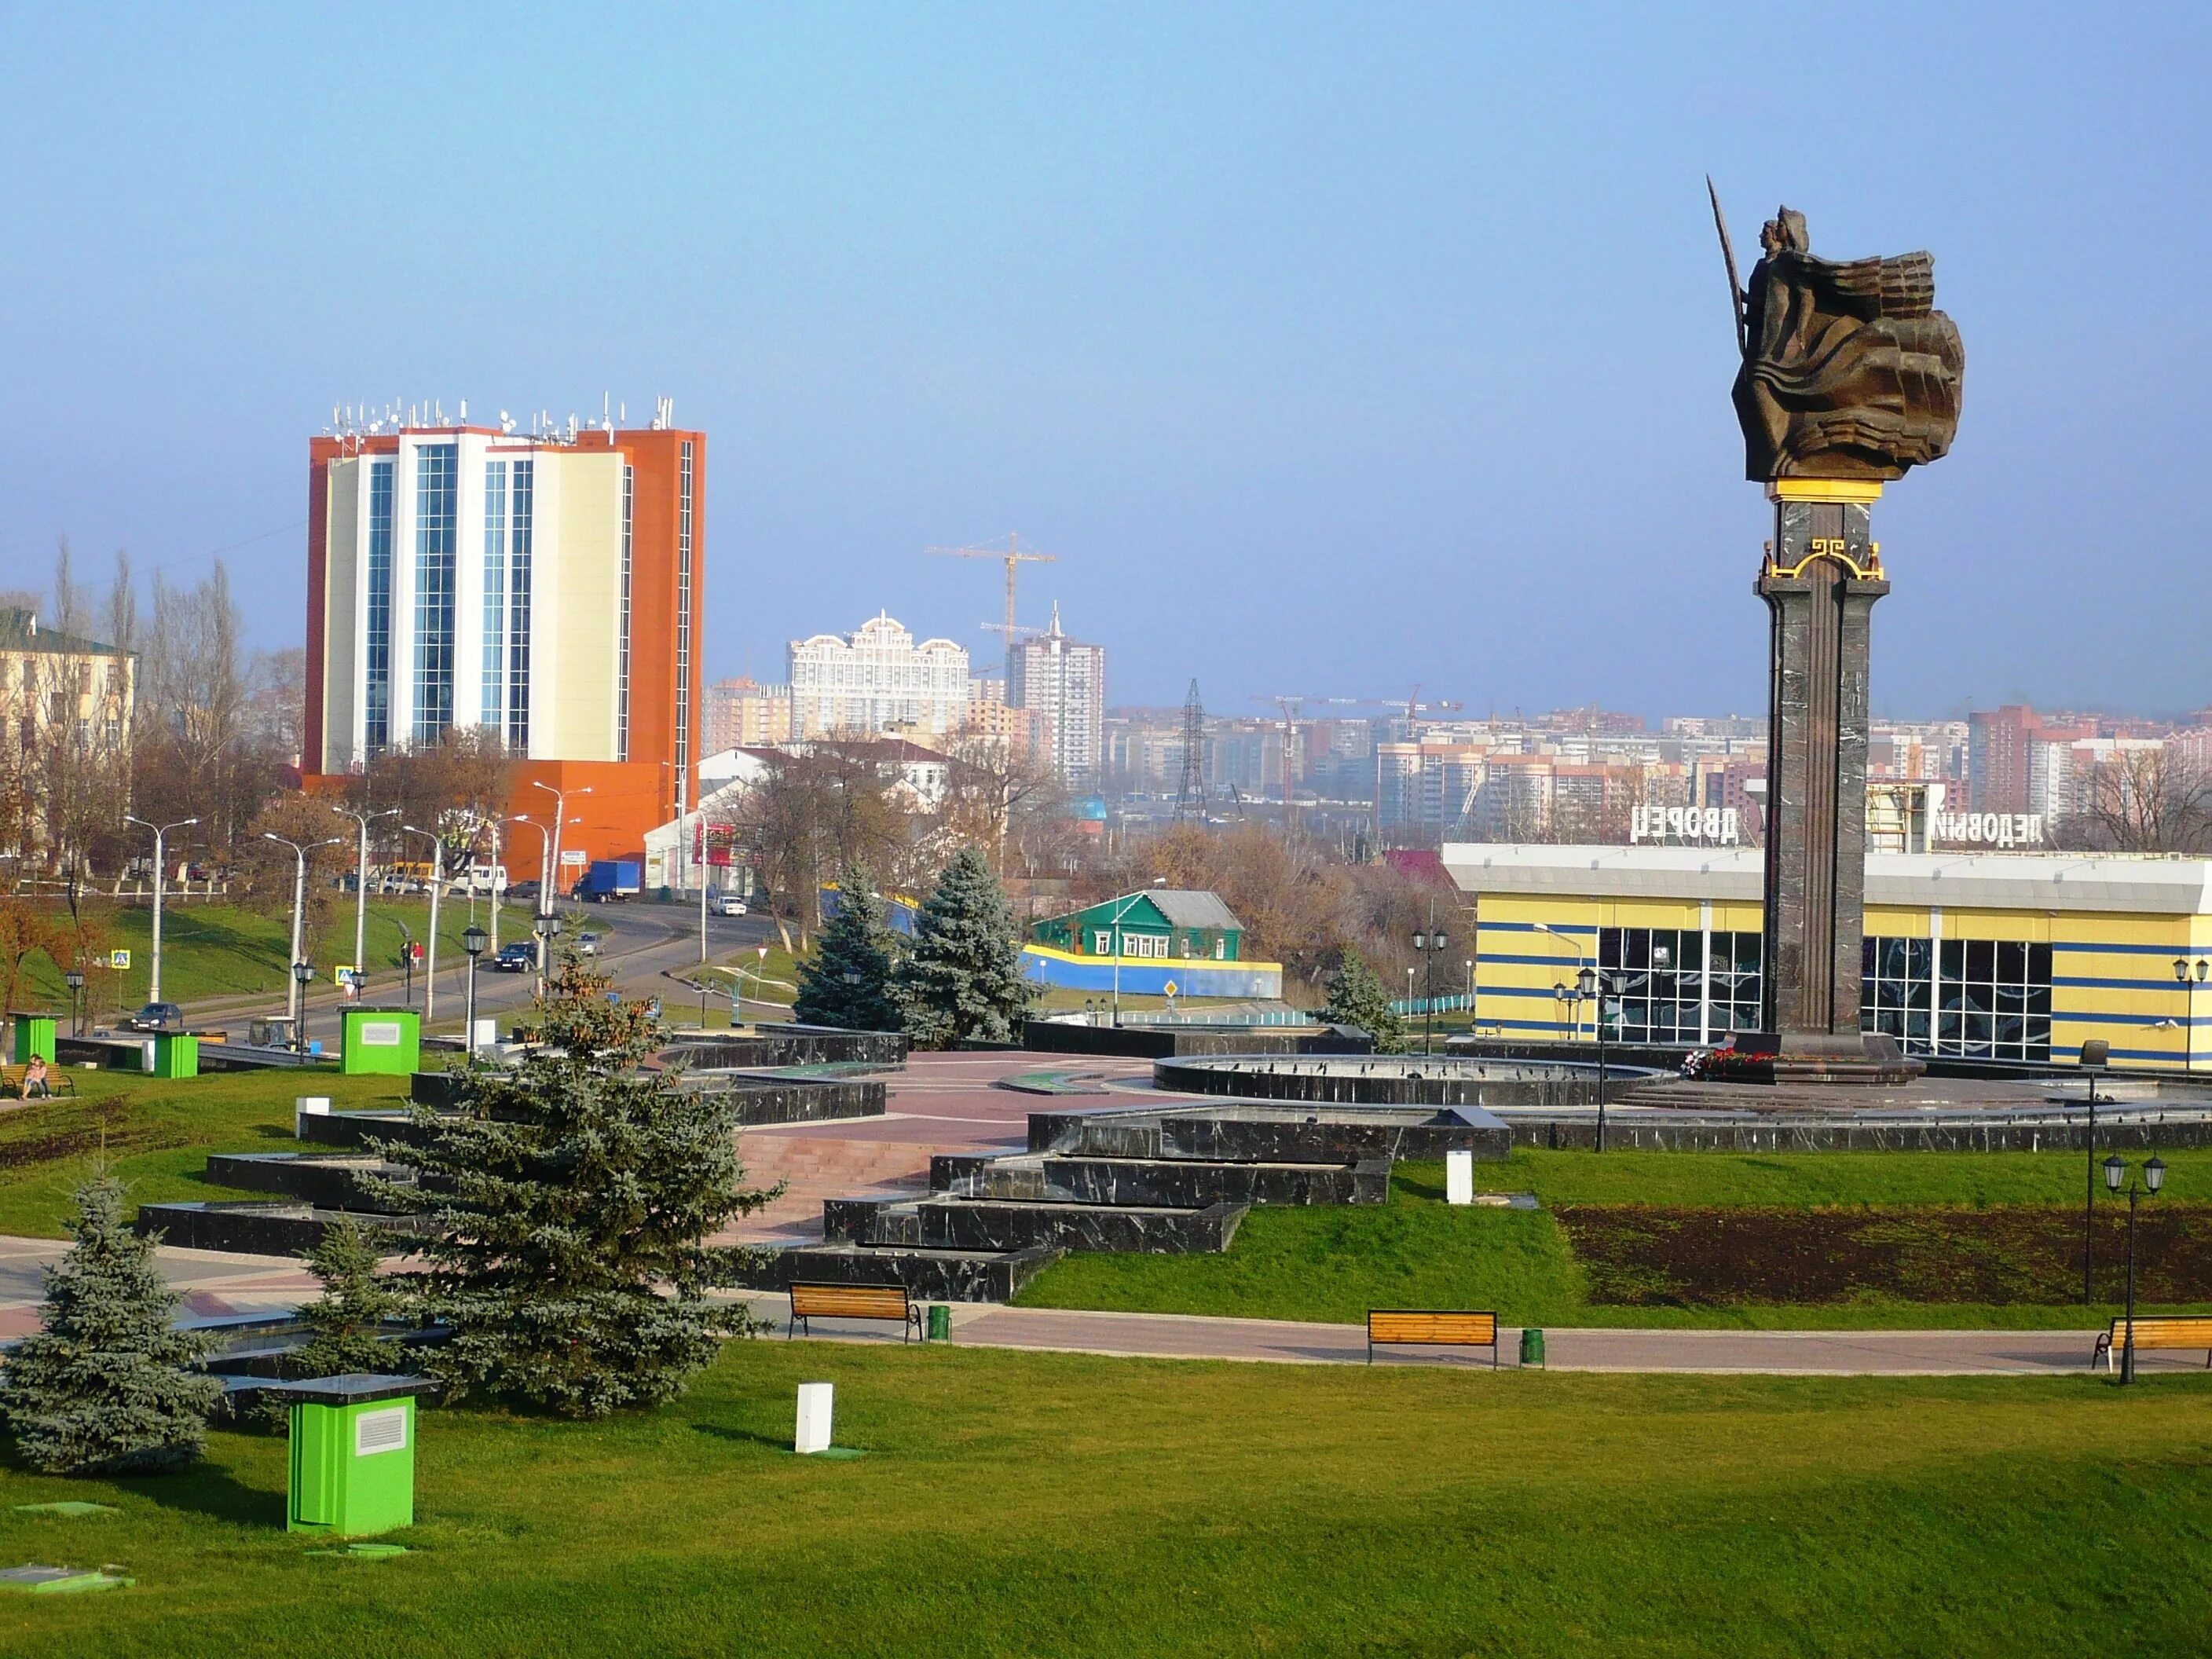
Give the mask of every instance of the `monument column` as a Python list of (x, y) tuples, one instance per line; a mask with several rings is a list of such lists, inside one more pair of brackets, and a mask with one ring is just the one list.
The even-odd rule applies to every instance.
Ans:
[(1871, 533), (1871, 504), (1882, 493), (1880, 482), (1784, 478), (1770, 483), (1776, 526), (1755, 590), (1767, 602), (1771, 620), (1761, 1024), (1778, 1039), (1777, 1077), (1884, 1082), (1917, 1071), (1886, 1042), (1870, 1045), (1861, 1032), (1867, 765), (1871, 609), (1889, 589)]

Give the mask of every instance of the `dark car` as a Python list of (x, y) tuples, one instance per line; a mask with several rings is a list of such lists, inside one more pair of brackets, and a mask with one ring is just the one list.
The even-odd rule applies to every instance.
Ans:
[(540, 883), (535, 879), (512, 884), (506, 889), (503, 896), (510, 901), (533, 900), (539, 896), (541, 890)]
[(144, 1006), (124, 1022), (125, 1029), (134, 1031), (150, 1032), (176, 1032), (184, 1030), (185, 1024), (183, 1012), (178, 1005), (169, 1002), (155, 1002)]
[(519, 973), (533, 971), (537, 964), (536, 946), (527, 942), (518, 941), (503, 945), (495, 959), (493, 966), (496, 971)]

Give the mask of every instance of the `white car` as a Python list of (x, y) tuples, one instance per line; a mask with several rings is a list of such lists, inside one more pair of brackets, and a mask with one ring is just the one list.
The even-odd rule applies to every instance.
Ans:
[(601, 936), (594, 931), (585, 930), (577, 936), (575, 948), (580, 955), (587, 957), (594, 957), (599, 955), (601, 943)]
[(733, 895), (716, 894), (710, 896), (709, 907), (712, 914), (721, 916), (743, 916), (748, 913), (745, 902)]

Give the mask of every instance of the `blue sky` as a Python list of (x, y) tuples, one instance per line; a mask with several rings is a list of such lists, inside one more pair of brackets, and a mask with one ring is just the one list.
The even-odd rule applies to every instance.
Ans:
[(640, 413), (660, 393), (710, 435), (708, 670), (780, 675), (787, 638), (855, 626), (878, 608), (992, 656), (998, 572), (922, 550), (1017, 531), (1061, 560), (1024, 573), (1025, 621), (1057, 598), (1071, 632), (1109, 644), (1113, 699), (1175, 702), (1194, 674), (1215, 711), (1256, 711), (1266, 693), (1455, 696), (1482, 710), (1596, 700), (1649, 714), (1762, 708), (1764, 611), (1750, 590), (1767, 509), (1741, 473), (1726, 301), (1701, 179), (1716, 175), (1745, 260), (1778, 199), (1808, 213), (1814, 250), (1840, 258), (1928, 246), (1968, 353), (1965, 416), (1953, 457), (1893, 486), (1876, 520), (1896, 590), (1877, 613), (1876, 707), (1932, 715), (2015, 698), (2166, 711), (2212, 703), (2205, 513), (2209, 9), (2044, 7), (1779, 8), (1165, 7), (52, 7), (0, 3), (0, 586), (42, 576), (56, 537), (190, 580), (226, 545), (262, 645), (302, 636), (306, 440), (343, 400), (596, 412), (604, 392)]

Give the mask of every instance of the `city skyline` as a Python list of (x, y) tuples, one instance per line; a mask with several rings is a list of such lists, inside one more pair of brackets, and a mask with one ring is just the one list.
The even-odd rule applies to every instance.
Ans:
[[(1119, 694), (1166, 704), (1194, 672), (1236, 698), (1281, 687), (1389, 696), (1414, 680), (1470, 702), (1748, 709), (1764, 701), (1750, 582), (1765, 515), (1736, 467), (1723, 391), (1733, 362), (1701, 176), (1713, 170), (1742, 244), (1778, 195), (1811, 212), (1822, 253), (1929, 246), (1976, 355), (1966, 436), (1947, 466), (1900, 485), (1884, 510), (1887, 561), (1901, 578), (1874, 663), (1876, 708), (1929, 714), (2015, 702), (2176, 713), (2212, 699), (2191, 676), (2190, 622), (2212, 594), (2184, 496), (2195, 334), (2157, 309), (2088, 307), (2052, 249), (2120, 250), (2150, 224), (2186, 268), (2209, 232), (2169, 206), (2203, 193), (2203, 16), (2048, 18), (1996, 44), (1972, 17), (1913, 16), (1837, 41), (1814, 18), (1620, 17), (1602, 30), (1431, 15), (1373, 30), (1318, 14), (913, 19), (736, 14), (605, 37), (589, 13), (551, 7), (524, 37), (456, 14), (398, 40), (361, 19), (182, 15), (124, 27), (73, 12), (17, 17), (4, 77), (21, 232), (4, 343), (14, 393), (0, 414), (0, 562), (36, 570), (65, 533), (90, 568), (127, 545), (141, 569), (196, 579), (217, 548), (266, 606), (254, 643), (300, 643), (296, 433), (343, 402), (537, 396), (556, 421), (665, 396), (720, 446), (704, 675), (774, 672), (783, 639), (829, 623), (851, 591), (985, 656), (991, 573), (947, 568), (924, 550), (1019, 529), (1062, 562), (1023, 594), (1026, 623), (1057, 599), (1115, 652)], [(1816, 34), (1860, 125), (1912, 130), (1926, 161), (1872, 194), (1820, 143), (1777, 136), (1784, 87)], [(504, 198), (523, 205), (558, 187), (572, 214), (503, 213), (494, 248), (477, 170), (427, 165), (453, 153), (500, 155)], [(618, 142), (529, 143), (548, 85), (571, 90)], [(90, 467), (79, 437), (123, 414), (166, 436), (128, 470)], [(1638, 386), (1599, 446), (1561, 442), (1560, 410)], [(94, 68), (137, 119), (110, 128), (67, 94)], [(320, 157), (366, 153), (365, 187), (333, 216)], [(442, 302), (357, 323), (398, 280), (435, 289)], [(274, 88), (244, 108), (213, 90), (242, 72)], [(505, 74), (465, 79), (460, 66), (496, 42)], [(380, 137), (359, 151), (364, 94)]]

